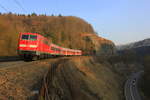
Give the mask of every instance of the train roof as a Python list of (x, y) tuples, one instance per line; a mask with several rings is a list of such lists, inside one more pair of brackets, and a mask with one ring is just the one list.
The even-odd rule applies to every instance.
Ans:
[(41, 35), (37, 33), (32, 33), (26, 32), (24, 33), (19, 33), (22, 34), (26, 34), (31, 35), (29, 34), (34, 35)]

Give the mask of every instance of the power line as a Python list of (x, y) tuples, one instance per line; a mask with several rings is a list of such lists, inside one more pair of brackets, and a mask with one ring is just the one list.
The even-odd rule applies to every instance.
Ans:
[(10, 11), (6, 8), (1, 4), (0, 3), (0, 7), (6, 11), (7, 12), (8, 12)]
[(27, 12), (24, 7), (23, 7), (19, 1), (15, 0), (13, 0), (23, 11)]

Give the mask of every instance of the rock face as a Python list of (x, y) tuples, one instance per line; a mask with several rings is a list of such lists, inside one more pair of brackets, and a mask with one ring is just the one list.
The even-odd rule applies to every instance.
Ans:
[[(95, 39), (94, 37), (91, 37), (92, 40), (94, 45), (95, 45), (96, 55), (113, 55), (115, 52), (115, 45), (113, 44), (114, 43), (109, 40), (96, 36), (95, 35)], [(97, 37), (98, 38), (96, 38), (96, 37)]]
[[(91, 57), (73, 57), (71, 58), (64, 58), (53, 64), (52, 64), (51, 68), (48, 73), (46, 78), (47, 90), (48, 95), (46, 96), (48, 97), (52, 100), (122, 100), (122, 90), (121, 85), (123, 81), (121, 81), (121, 77), (114, 72), (109, 68), (111, 65), (104, 61), (100, 62), (95, 60)], [(41, 99), (42, 100), (45, 98), (43, 94), (41, 93), (40, 97)]]
[(115, 44), (111, 41), (98, 36), (95, 34), (84, 34), (83, 37), (88, 39), (88, 43), (90, 41), (93, 45), (94, 46), (93, 49), (94, 52), (92, 53), (94, 53), (98, 56), (103, 55), (113, 55), (116, 51)]

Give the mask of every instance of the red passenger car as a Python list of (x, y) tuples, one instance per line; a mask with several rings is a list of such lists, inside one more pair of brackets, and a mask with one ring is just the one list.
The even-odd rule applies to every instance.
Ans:
[(41, 34), (33, 33), (20, 33), (18, 45), (18, 54), (24, 59), (30, 59), (28, 60), (34, 59), (47, 57), (52, 56), (61, 56), (76, 55), (82, 55), (82, 51), (81, 50), (77, 50), (66, 48), (61, 47), (52, 43), (46, 38), (40, 35)]

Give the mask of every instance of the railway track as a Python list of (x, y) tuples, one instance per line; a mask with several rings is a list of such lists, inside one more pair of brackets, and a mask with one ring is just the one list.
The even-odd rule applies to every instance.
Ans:
[(16, 61), (20, 61), (21, 60), (19, 56), (7, 56), (9, 57), (5, 56), (7, 57), (1, 57), (0, 55), (0, 62), (7, 62)]
[(28, 62), (20, 61), (15, 61), (13, 62), (4, 62), (0, 63), (0, 70), (5, 69), (13, 68), (17, 67), (15, 68), (22, 67), (26, 67), (32, 65), (36, 64), (34, 63), (39, 63), (39, 61)]
[(16, 66), (21, 64), (22, 65), (26, 63), (22, 61), (14, 61), (12, 62), (1, 62), (0, 65), (0, 69), (3, 68), (7, 68)]
[(34, 61), (29, 61), (27, 62), (20, 59), (18, 60), (19, 59), (12, 61), (3, 61), (5, 62), (0, 61), (0, 69), (5, 69), (12, 68), (20, 66), (20, 67), (23, 66), (34, 65), (35, 64), (47, 62), (47, 60), (48, 60), (50, 59), (45, 59)]
[(53, 95), (55, 94), (51, 95), (49, 89), (53, 87), (51, 87), (52, 85), (52, 84), (56, 83), (54, 82), (55, 76), (57, 72), (56, 73), (57, 68), (59, 65), (60, 64), (63, 62), (64, 62), (69, 59), (60, 59), (59, 61), (52, 64), (51, 63), (51, 68), (49, 69), (45, 75), (43, 80), (43, 84), (40, 90), (40, 93), (39, 100), (57, 100), (61, 99), (61, 94), (62, 94), (60, 90), (54, 87), (52, 88), (55, 88), (54, 91), (57, 92), (55, 95)]

